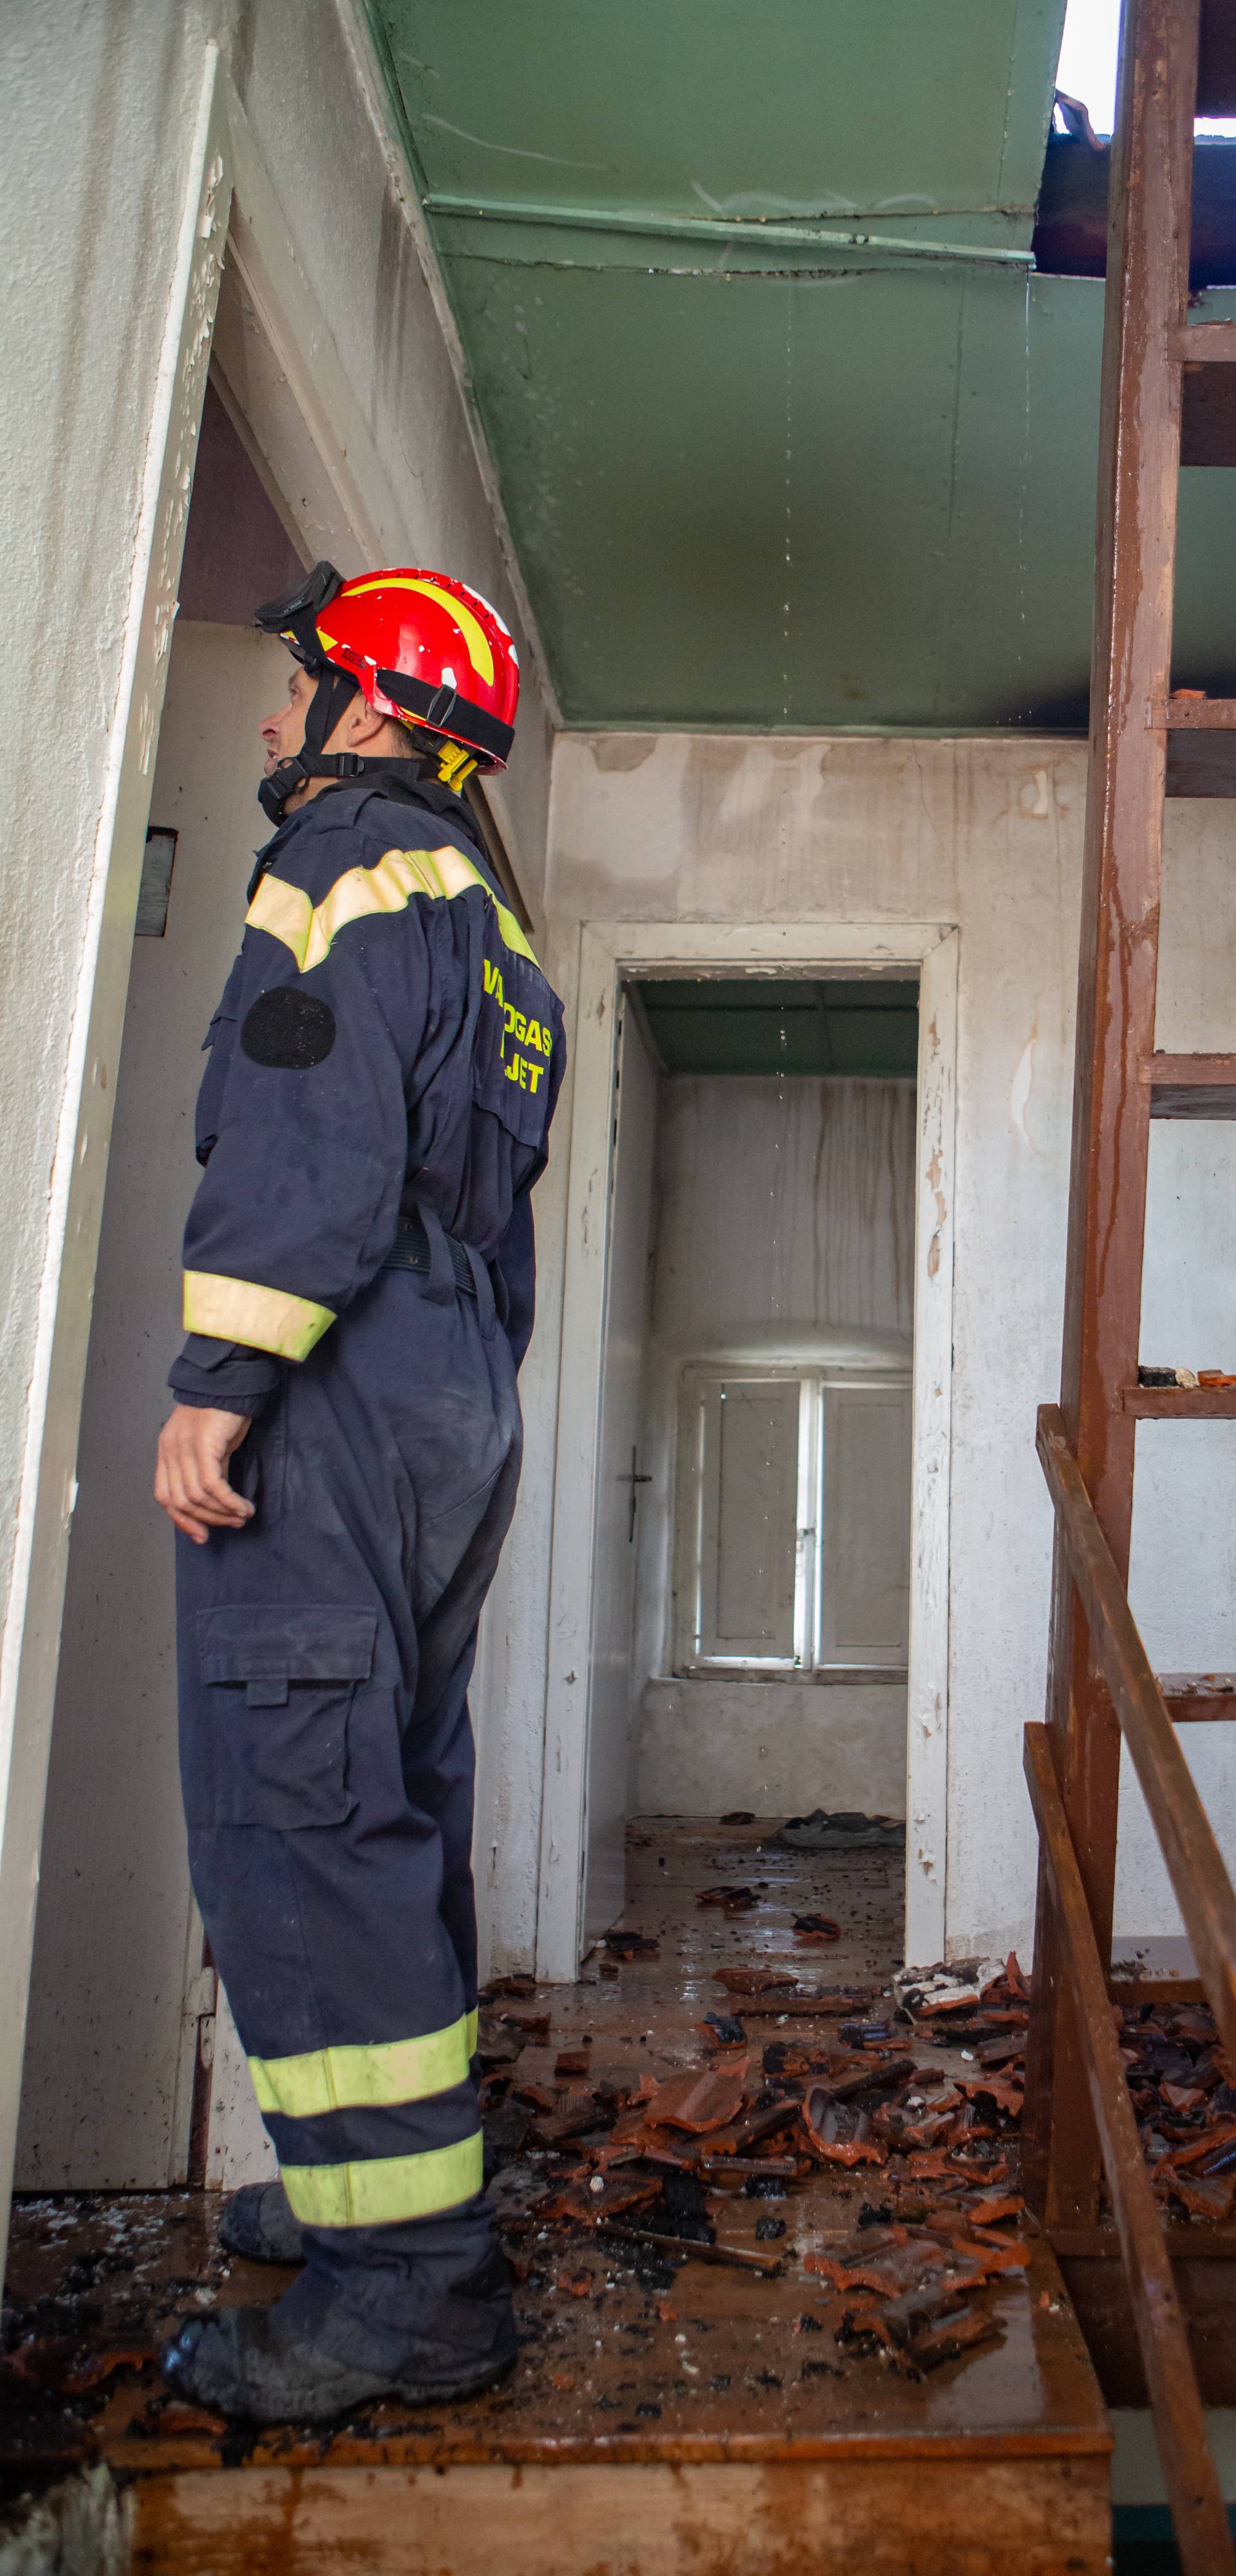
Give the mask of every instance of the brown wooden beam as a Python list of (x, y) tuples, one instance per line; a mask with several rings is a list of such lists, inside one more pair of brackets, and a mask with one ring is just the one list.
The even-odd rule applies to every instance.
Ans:
[(1183, 2320), (1125, 2075), (1087, 1900), (1069, 1830), (1048, 1727), (1028, 1726), (1025, 1731), (1026, 1772), (1068, 1968), (1093, 2116), (1099, 2133), (1182, 2566), (1186, 2576), (1236, 2576), (1236, 2550), (1206, 2434), (1205, 2421)]
[(1158, 1675), (1160, 1689), (1169, 1715), (1174, 1723), (1229, 1722), (1236, 1718), (1236, 1674), (1171, 1673)]
[(1226, 1419), (1236, 1417), (1236, 1388), (1214, 1388), (1146, 1387), (1131, 1385), (1124, 1389), (1123, 1401), (1126, 1414), (1134, 1419), (1161, 1419), (1184, 1420)]
[[(1236, 1054), (1178, 1054), (1156, 1053), (1141, 1069), (1141, 1079), (1151, 1087), (1151, 1118), (1224, 1119), (1236, 1118)], [(1233, 740), (1234, 788), (1236, 792), (1236, 736)]]
[(1236, 2055), (1236, 1897), (1214, 1834), (1176, 1736), (1134, 1620), (1123, 1583), (1084, 1486), (1057, 1407), (1040, 1408), (1038, 1447), (1070, 1565), (1087, 1616), (1091, 1645), (1129, 1749), (1223, 2045)]
[(1236, 366), (1236, 323), (1224, 321), (1179, 326), (1170, 336), (1171, 356), (1179, 363), (1203, 363)]
[[(1109, 204), (1086, 825), (1084, 852), (1061, 1406), (1081, 1472), (1118, 1575), (1127, 1580), (1136, 1427), (1121, 1394), (1137, 1374), (1150, 1095), (1138, 1072), (1153, 1050), (1167, 733), (1145, 715), (1168, 702), (1183, 368), (1163, 361), (1186, 316), (1199, 0), (1126, 0)], [(1101, 1956), (1110, 1956), (1119, 1774), (1119, 1734), (1060, 1541), (1056, 1544), (1048, 1701), (1068, 1822)], [(1051, 2223), (1088, 2223), (1096, 2216), (1100, 2154), (1063, 1982), (1052, 1970), (1050, 1909), (1036, 1956), (1041, 1998), (1028, 2062), (1027, 2109), (1031, 2170)]]

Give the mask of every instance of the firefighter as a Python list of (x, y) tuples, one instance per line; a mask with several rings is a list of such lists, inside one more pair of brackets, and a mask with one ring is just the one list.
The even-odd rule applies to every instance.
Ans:
[(296, 592), (257, 614), (296, 659), (289, 705), (261, 728), (268, 758), (259, 799), (276, 829), (257, 859), (241, 948), (211, 1028), (198, 1112), (199, 1185), (186, 1230), (185, 1345), (169, 1376), (176, 1403), (160, 1439), (155, 1493), (177, 1526), (181, 1763), (193, 1885), (280, 2166), (280, 2181), (236, 2194), (221, 2231), (232, 2251), (304, 2266), (273, 2308), (228, 2310), (184, 2325), (163, 2358), (176, 2392), (235, 2418), (324, 2420), (389, 2390), (418, 2403), (487, 2387), (512, 2365), (516, 2349), (506, 2269), (485, 2195), (475, 2078), (476, 1942), (470, 1858), (474, 1758), (466, 1699), (481, 1608), (514, 1507), (522, 1437), (515, 1376), (532, 1328), (534, 1260), (529, 1191), (542, 1170), (564, 1059), (561, 1008), (492, 874), (460, 787), (508, 757), (519, 688), (516, 654), (500, 617), (459, 580), (409, 567), (342, 581), (321, 563)]

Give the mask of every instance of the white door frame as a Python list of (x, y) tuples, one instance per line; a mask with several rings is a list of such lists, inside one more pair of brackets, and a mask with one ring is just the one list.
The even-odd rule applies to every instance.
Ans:
[(3, 2253), (20, 2089), (41, 1839), (90, 1312), (135, 913), (187, 514), (232, 189), (232, 158), (217, 46), (204, 47), (197, 119), (182, 186), (178, 242), (171, 274), (134, 543), (116, 702), (109, 728), (109, 749), (47, 1215), (38, 1323), (0, 1686), (0, 1948), (6, 1968), (0, 1991), (0, 2258)]
[(954, 1168), (959, 934), (953, 922), (861, 924), (811, 921), (793, 923), (593, 922), (581, 929), (552, 1544), (537, 1956), (537, 1975), (556, 1982), (574, 1979), (579, 1965), (596, 1503), (613, 1130), (612, 1104), (621, 982), (632, 973), (685, 972), (813, 974), (902, 968), (920, 978), (915, 1267), (911, 1589), (907, 1748), (906, 1957), (927, 1962), (943, 1956), (945, 1938)]

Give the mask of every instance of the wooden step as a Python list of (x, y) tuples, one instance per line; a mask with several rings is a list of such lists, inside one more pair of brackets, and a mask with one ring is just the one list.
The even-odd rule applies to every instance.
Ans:
[(1173, 353), (1183, 370), (1180, 452), (1180, 466), (1221, 467), (1236, 464), (1236, 324), (1210, 323), (1184, 327), (1174, 335)]
[[(1151, 1086), (1151, 1118), (1226, 1120), (1236, 1118), (1236, 1054), (1216, 1053), (1174, 1054), (1157, 1052), (1142, 1068), (1142, 1080)], [(1234, 779), (1236, 775), (1236, 735), (1232, 735)]]
[(1111, 2565), (1107, 2458), (1078, 2455), (1049, 2464), (1023, 2457), (964, 2461), (944, 2446), (935, 2458), (872, 2457), (805, 2464), (680, 2462), (626, 2466), (600, 2455), (593, 2464), (405, 2468), (383, 2460), (364, 2470), (264, 2468), (141, 2480), (130, 2492), (133, 2576), (250, 2576), (256, 2568), (291, 2576), (479, 2576), (581, 2576), (581, 2571), (622, 2571), (622, 2576), (784, 2576), (792, 2569), (816, 2576), (951, 2576), (1003, 2576), (1014, 2567), (1020, 2576), (1098, 2576)]
[(1170, 797), (1229, 797), (1236, 794), (1236, 700), (1215, 698), (1176, 698), (1153, 712), (1152, 723), (1165, 725), (1167, 733), (1165, 792)]
[[(1148, 2396), (1125, 2275), (1113, 2231), (1077, 2229), (1052, 2237), (1065, 2282), (1083, 2329), (1107, 2405), (1145, 2408)], [(1211, 2407), (1231, 2407), (1236, 2401), (1236, 2236), (1231, 2229), (1212, 2229), (1196, 2222), (1191, 2227), (1175, 2226), (1165, 2230), (1174, 2283), (1183, 2308), (1203, 2403)]]
[(1148, 1387), (1133, 1385), (1123, 1389), (1122, 1403), (1125, 1414), (1140, 1419), (1191, 1420), (1236, 1418), (1236, 1387), (1212, 1388)]
[(1236, 794), (1236, 700), (1178, 695), (1152, 711), (1152, 723), (1164, 725), (1167, 731), (1166, 794), (1172, 797), (1228, 797)]
[(1170, 1715), (1176, 1723), (1223, 1722), (1236, 1717), (1236, 1673), (1193, 1673), (1173, 1672), (1158, 1676), (1159, 1684)]

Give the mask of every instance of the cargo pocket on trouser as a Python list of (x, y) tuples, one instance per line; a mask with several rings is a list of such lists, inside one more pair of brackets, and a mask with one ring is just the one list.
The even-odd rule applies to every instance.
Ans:
[(184, 1783), (189, 1828), (255, 1826), (285, 1831), (339, 1824), (356, 1804), (348, 1785), (348, 1719), (357, 1685), (371, 1676), (376, 1639), (377, 1609), (322, 1606), (230, 1605), (197, 1613), (198, 1721)]

